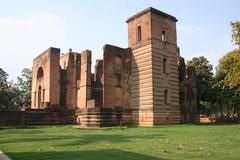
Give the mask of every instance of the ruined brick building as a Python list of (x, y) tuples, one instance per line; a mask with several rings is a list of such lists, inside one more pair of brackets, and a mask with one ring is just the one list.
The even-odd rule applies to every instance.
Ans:
[(180, 85), (179, 78), (179, 49), (177, 45), (176, 28), (177, 18), (153, 8), (147, 8), (147, 9), (131, 17), (126, 21), (128, 25), (128, 48), (122, 48), (106, 44), (103, 48), (103, 59), (96, 61), (94, 74), (91, 70), (91, 58), (92, 54), (90, 50), (85, 50), (80, 53), (74, 52), (70, 49), (68, 53), (62, 54), (58, 48), (49, 48), (33, 60), (32, 75), (32, 109), (40, 109), (52, 107), (62, 108), (75, 110), (76, 122), (82, 126), (108, 126), (122, 124), (131, 124), (145, 126), (150, 126), (162, 124), (173, 124), (180, 123), (182, 119), (179, 94)]

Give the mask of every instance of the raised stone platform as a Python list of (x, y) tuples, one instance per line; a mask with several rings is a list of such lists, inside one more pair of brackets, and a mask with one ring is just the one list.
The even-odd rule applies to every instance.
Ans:
[(78, 109), (76, 112), (77, 120), (77, 124), (81, 127), (108, 127), (115, 126), (128, 125), (133, 124), (132, 118), (131, 111), (130, 109), (125, 109), (117, 108), (113, 109), (109, 108), (87, 108), (85, 109)]

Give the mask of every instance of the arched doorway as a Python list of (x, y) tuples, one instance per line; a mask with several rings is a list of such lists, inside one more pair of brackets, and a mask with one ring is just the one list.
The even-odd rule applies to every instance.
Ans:
[(42, 96), (46, 96), (44, 94), (44, 72), (42, 67), (41, 66), (38, 70), (37, 75), (37, 108), (41, 108), (44, 106), (42, 105), (44, 101), (44, 97)]

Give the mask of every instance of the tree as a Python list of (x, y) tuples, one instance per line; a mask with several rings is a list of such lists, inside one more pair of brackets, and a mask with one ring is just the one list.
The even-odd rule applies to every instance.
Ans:
[(234, 113), (239, 115), (240, 117), (240, 103), (239, 105), (240, 99), (240, 49), (237, 49), (228, 53), (220, 59), (218, 67), (222, 74), (224, 74), (224, 76), (223, 80), (219, 81), (222, 83), (223, 88), (225, 88), (229, 89), (234, 93), (232, 96), (232, 100), (234, 109)]
[(14, 91), (16, 96), (15, 98), (15, 102), (20, 106), (24, 106), (26, 107), (30, 106), (31, 102), (31, 94), (32, 78), (32, 73), (31, 69), (27, 68), (24, 68), (22, 71), (21, 76), (18, 76), (17, 79), (17, 84), (16, 82), (15, 87)]
[(7, 108), (12, 105), (12, 101), (11, 101), (13, 97), (14, 94), (13, 93), (11, 82), (8, 82), (7, 77), (8, 79), (8, 75), (1, 67), (0, 70), (0, 108)]
[(235, 89), (236, 93), (240, 95), (240, 49), (236, 49), (236, 50), (230, 52), (221, 58), (219, 62), (219, 69), (226, 75), (224, 79), (224, 83), (226, 87), (227, 86), (233, 89)]
[(0, 91), (5, 90), (3, 89), (7, 89), (8, 85), (7, 79), (8, 75), (1, 67), (0, 70)]
[(4, 107), (7, 106), (8, 98), (7, 99), (8, 95), (7, 96), (8, 89), (8, 84), (7, 79), (8, 75), (1, 67), (0, 70), (0, 107)]
[(236, 22), (231, 22), (232, 30), (232, 42), (234, 42), (237, 46), (238, 44), (239, 49), (240, 47), (240, 21), (234, 21)]
[(212, 66), (206, 58), (202, 56), (198, 57), (195, 57), (191, 60), (187, 62), (187, 66), (192, 66), (195, 68), (197, 81), (198, 97), (198, 101), (208, 101), (210, 96), (209, 95), (209, 91), (210, 91), (212, 87), (211, 86), (212, 76), (213, 78)]
[[(218, 107), (216, 108), (215, 109), (214, 113), (219, 112), (220, 112), (221, 117), (221, 121), (222, 120), (224, 116), (223, 113), (226, 113), (226, 114), (229, 119), (230, 115), (230, 110), (231, 110), (233, 106), (231, 105), (233, 101), (233, 99), (234, 93), (232, 89), (227, 86), (226, 86), (224, 81), (226, 76), (226, 73), (218, 67), (216, 69), (216, 73), (214, 77), (214, 85), (213, 83), (214, 97), (215, 97), (214, 100)], [(227, 113), (226, 112), (227, 110)]]

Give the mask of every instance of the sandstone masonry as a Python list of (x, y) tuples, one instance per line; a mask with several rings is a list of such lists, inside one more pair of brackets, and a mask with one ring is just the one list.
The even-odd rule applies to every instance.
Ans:
[[(33, 60), (32, 87), (32, 109), (57, 108), (71, 109), (76, 111), (76, 123), (83, 127), (108, 126), (126, 124), (131, 124), (145, 126), (150, 126), (164, 124), (175, 124), (191, 118), (186, 118), (186, 114), (181, 113), (181, 106), (192, 110), (188, 112), (194, 115), (196, 106), (194, 96), (190, 105), (184, 98), (180, 106), (180, 84), (184, 88), (186, 80), (179, 81), (180, 58), (176, 35), (176, 26), (177, 18), (153, 8), (147, 8), (147, 9), (131, 17), (126, 21), (128, 25), (128, 48), (122, 48), (110, 45), (105, 45), (103, 49), (103, 59), (96, 61), (94, 74), (91, 71), (91, 50), (86, 50), (80, 53), (74, 52), (70, 49), (68, 53), (61, 54), (59, 49), (51, 47), (37, 57)], [(185, 96), (186, 91), (195, 93), (195, 79), (191, 77), (191, 84), (192, 88), (183, 89), (181, 93)], [(187, 108), (183, 105), (188, 104)], [(189, 72), (195, 72), (190, 69)]]

